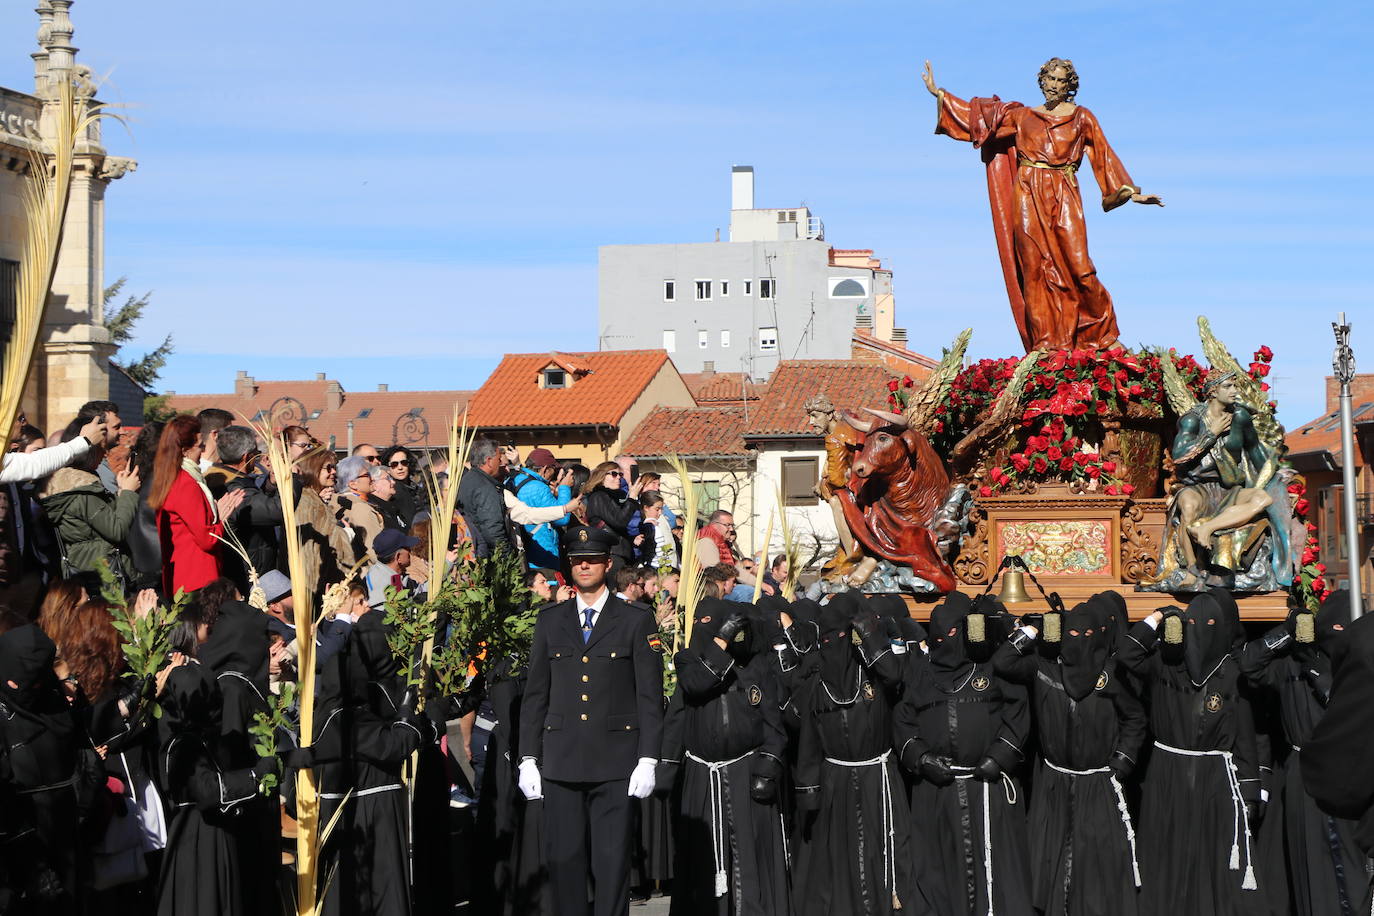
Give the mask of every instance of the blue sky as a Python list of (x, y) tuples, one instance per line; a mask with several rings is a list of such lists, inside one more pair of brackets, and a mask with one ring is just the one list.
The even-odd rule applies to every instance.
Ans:
[[(872, 247), (894, 271), (899, 323), (909, 328), (913, 348), (932, 354), (970, 323), (977, 357), (1019, 353), (991, 240), (982, 170), (971, 148), (931, 134), (934, 106), (916, 78), (924, 57), (951, 92), (1036, 101), (1034, 72), (1049, 55), (1073, 58), (1083, 79), (1078, 101), (1093, 109), (1136, 181), (1169, 205), (1088, 211), (1092, 255), (1117, 304), (1124, 340), (1198, 350), (1193, 318), (1205, 313), (1242, 362), (1262, 343), (1276, 350), (1274, 386), (1289, 428), (1320, 413), (1335, 312), (1349, 311), (1366, 368), (1374, 365), (1369, 168), (1373, 14), (1357, 3), (1133, 3), (698, 2), (690, 4), (376, 2), (185, 4), (77, 1), (72, 11), (81, 58), (106, 79), (105, 99), (125, 105), (130, 129), (108, 128), (107, 147), (140, 160), (139, 171), (111, 186), (107, 206), (106, 275), (155, 294), (141, 329), (149, 346), (170, 330), (179, 346), (162, 383), (180, 392), (228, 390), (236, 368), (262, 378), (307, 378), (322, 370), (354, 389), (476, 387), (504, 352), (596, 347), (596, 246), (611, 243), (707, 241), (728, 223), (730, 165), (756, 167), (759, 206), (811, 205), (837, 247)], [(32, 4), (6, 4), (0, 15), (0, 86), (31, 86)]]

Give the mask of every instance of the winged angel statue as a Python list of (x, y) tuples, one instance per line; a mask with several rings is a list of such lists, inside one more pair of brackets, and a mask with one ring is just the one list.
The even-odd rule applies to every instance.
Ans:
[(1259, 386), (1216, 338), (1206, 318), (1199, 317), (1198, 324), (1204, 352), (1211, 367), (1204, 384), (1202, 401), (1195, 400), (1166, 352), (1160, 362), (1167, 395), (1180, 423), (1171, 451), (1179, 486), (1168, 504), (1163, 545), (1156, 578), (1137, 586), (1138, 591), (1192, 592), (1220, 586), (1233, 591), (1266, 592), (1290, 586), (1293, 576), (1290, 524), (1293, 516), (1286, 489), (1289, 473), (1281, 466), (1285, 451), (1283, 431)]

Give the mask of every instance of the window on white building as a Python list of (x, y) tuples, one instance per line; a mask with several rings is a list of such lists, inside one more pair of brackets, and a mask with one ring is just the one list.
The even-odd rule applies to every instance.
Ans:
[(729, 293), (729, 281), (723, 280), (719, 282), (719, 295), (722, 297), (728, 297)]
[(769, 299), (775, 298), (776, 288), (775, 280), (770, 278), (759, 279), (759, 294), (760, 298)]
[(782, 493), (784, 506), (815, 506), (819, 498), (815, 495), (814, 488), (819, 477), (819, 461), (817, 457), (781, 458)]
[(663, 330), (663, 349), (670, 353), (675, 352), (676, 340), (675, 330)]
[(720, 348), (730, 348), (731, 333), (730, 330), (726, 329), (720, 331)]
[(699, 301), (707, 301), (712, 299), (712, 281), (708, 280), (697, 280), (695, 283), (695, 298)]
[(665, 280), (663, 297), (665, 301), (675, 301), (675, 281), (671, 280)]
[(759, 328), (759, 349), (762, 351), (775, 351), (778, 345), (777, 340), (777, 331), (776, 327)]
[(706, 330), (698, 330), (698, 345), (700, 349), (707, 349), (709, 346), (709, 332)]
[(743, 280), (743, 294), (747, 296), (752, 295), (753, 280)]

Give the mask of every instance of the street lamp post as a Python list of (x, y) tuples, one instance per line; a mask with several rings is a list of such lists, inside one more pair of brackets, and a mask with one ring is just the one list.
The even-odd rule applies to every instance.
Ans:
[(1333, 358), (1333, 370), (1340, 387), (1339, 399), (1341, 436), (1344, 524), (1352, 619), (1358, 619), (1363, 613), (1362, 589), (1361, 585), (1360, 522), (1357, 516), (1356, 471), (1356, 454), (1354, 445), (1351, 384), (1355, 375), (1355, 360), (1350, 344), (1350, 326), (1343, 311), (1333, 326), (1336, 342)]

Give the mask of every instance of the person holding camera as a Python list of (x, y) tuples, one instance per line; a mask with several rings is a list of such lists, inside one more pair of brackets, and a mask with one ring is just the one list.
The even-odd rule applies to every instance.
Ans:
[[(507, 485), (520, 501), (531, 507), (546, 508), (567, 505), (572, 499), (572, 470), (560, 467), (552, 452), (544, 448), (535, 448), (525, 457), (524, 466), (513, 469)], [(534, 568), (561, 569), (561, 555), (558, 528), (567, 526), (572, 516), (565, 514), (555, 521), (524, 525), (527, 566)]]

